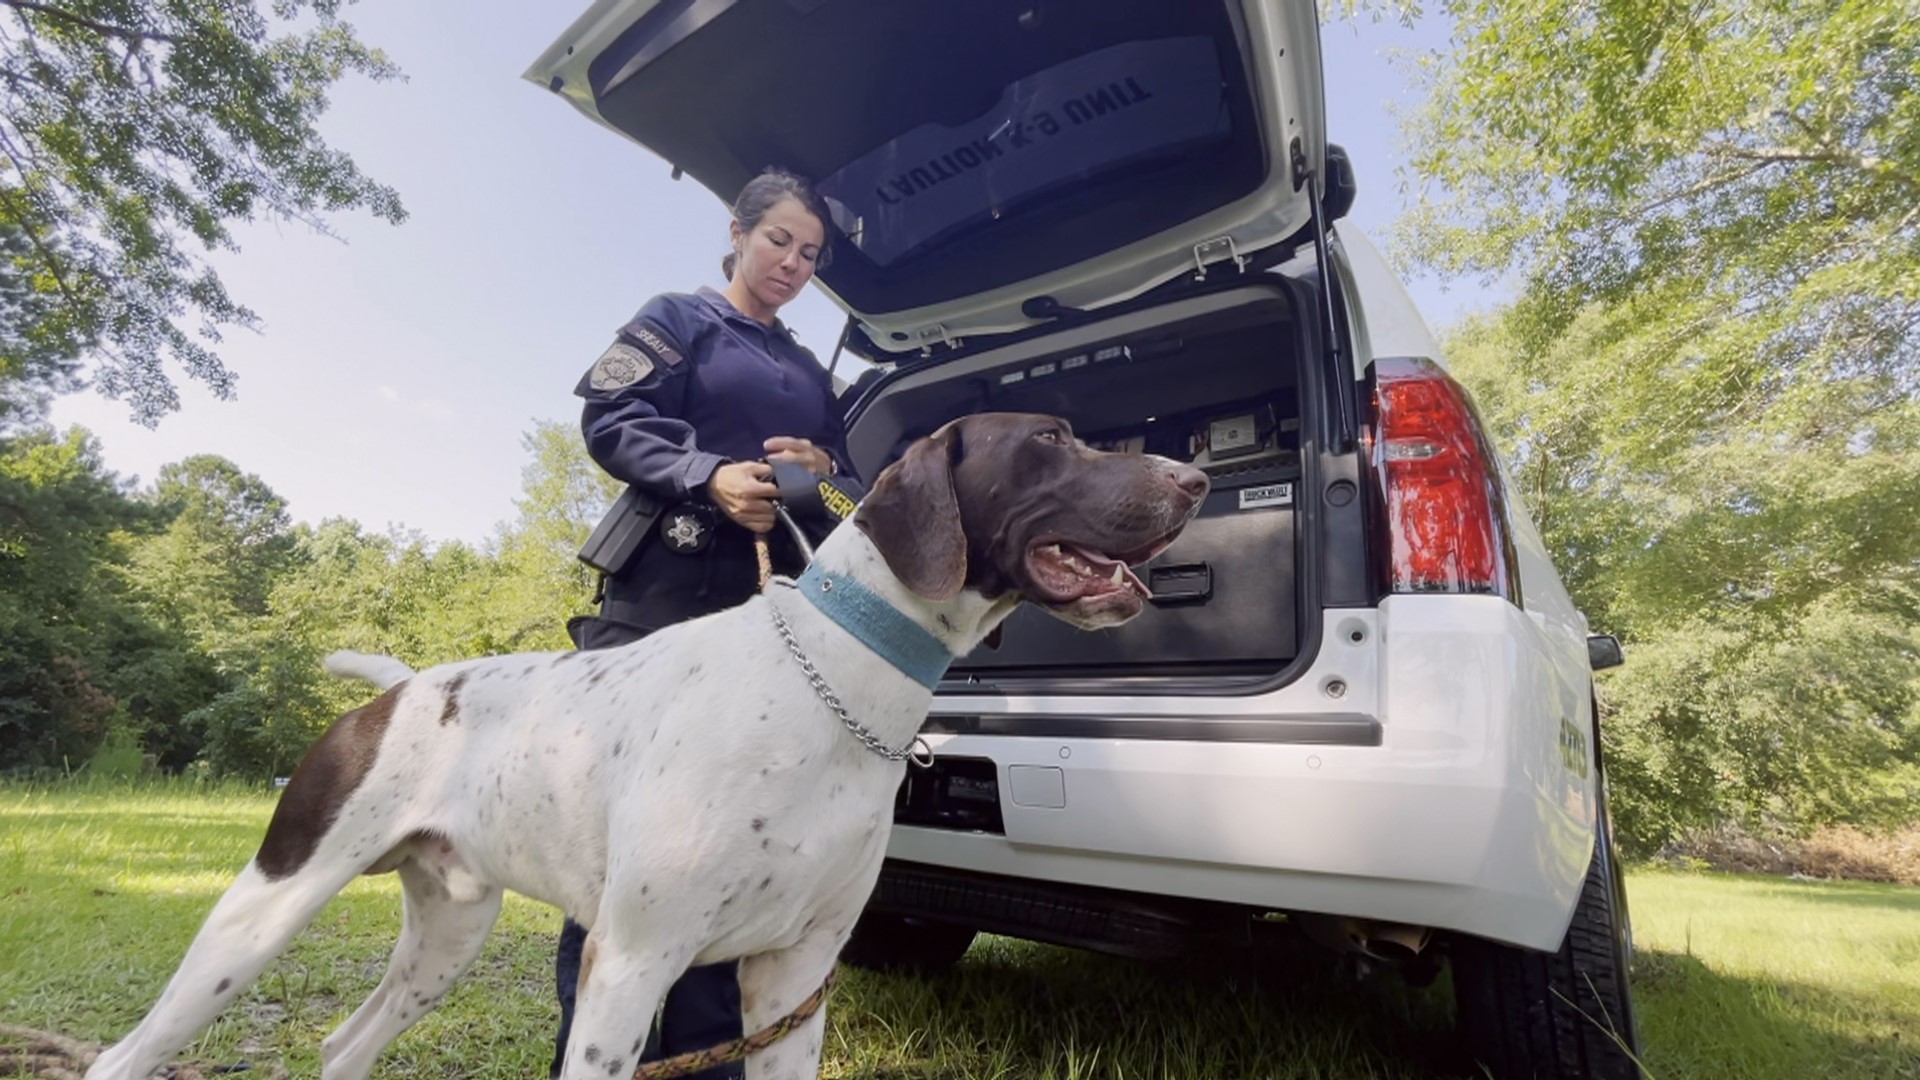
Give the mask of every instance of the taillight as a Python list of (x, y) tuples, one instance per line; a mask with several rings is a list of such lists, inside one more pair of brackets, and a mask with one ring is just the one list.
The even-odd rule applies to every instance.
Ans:
[(1377, 488), (1375, 507), (1385, 534), (1379, 541), (1388, 559), (1383, 577), (1390, 593), (1494, 593), (1519, 604), (1519, 581), (1499, 472), (1473, 407), (1463, 388), (1435, 363), (1414, 357), (1376, 360), (1370, 454)]

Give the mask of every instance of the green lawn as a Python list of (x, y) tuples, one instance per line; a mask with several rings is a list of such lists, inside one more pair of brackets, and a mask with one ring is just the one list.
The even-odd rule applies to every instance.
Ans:
[[(1001, 940), (982, 940), (954, 976), (925, 983), (847, 971), (831, 1005), (827, 1077), (1343, 1078), (1432, 1076), (1451, 1061), (1445, 988), (1412, 992), (1390, 978), (1359, 983), (1313, 952), (1275, 958), (1210, 957), (1162, 968)], [(1920, 889), (1642, 872), (1629, 884), (1640, 953), (1636, 982), (1647, 1061), (1657, 1078), (1920, 1077)], [(182, 790), (0, 790), (0, 1021), (101, 1040), (119, 1036), (154, 999), (210, 904), (256, 845), (274, 800), (256, 792), (192, 794)], [(376, 985), (398, 924), (399, 894), (390, 876), (354, 883), (196, 1046), (194, 1056), (224, 1062), (278, 1054), (298, 1077), (317, 1075), (317, 1041)], [(443, 1006), (389, 1049), (381, 1076), (543, 1078), (554, 1020), (550, 968), (557, 914), (511, 897), (499, 927), (474, 972)]]

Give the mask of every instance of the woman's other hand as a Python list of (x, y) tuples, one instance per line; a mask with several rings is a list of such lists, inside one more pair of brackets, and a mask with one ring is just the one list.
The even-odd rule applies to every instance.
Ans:
[(827, 477), (834, 473), (834, 464), (830, 455), (804, 438), (786, 437), (775, 437), (766, 440), (763, 445), (769, 461), (790, 462), (802, 465), (817, 476)]
[(756, 533), (770, 533), (776, 520), (772, 502), (779, 494), (779, 489), (768, 481), (772, 472), (771, 465), (761, 462), (741, 462), (722, 465), (715, 469), (708, 482), (709, 493), (717, 507), (731, 520)]

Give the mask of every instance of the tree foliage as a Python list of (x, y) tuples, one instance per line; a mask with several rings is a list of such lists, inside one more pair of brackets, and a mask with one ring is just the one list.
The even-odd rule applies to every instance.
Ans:
[(1410, 264), (1448, 276), (1503, 275), (1518, 293), (1511, 308), (1456, 329), (1448, 351), (1508, 446), (1516, 478), (1579, 602), (1596, 624), (1628, 639), (1630, 663), (1604, 685), (1624, 826), (1647, 844), (1726, 818), (1790, 825), (1911, 815), (1920, 804), (1920, 636), (1920, 290), (1920, 22), (1897, 0), (1476, 3), (1453, 3), (1454, 48), (1428, 62), (1430, 101), (1410, 122), (1415, 168), (1432, 183), (1395, 239)]
[(42, 418), (51, 399), (56, 393), (71, 392), (79, 387), (79, 362), (77, 345), (48, 330), (54, 323), (58, 305), (56, 296), (36, 285), (33, 270), (36, 254), (24, 231), (14, 224), (0, 219), (0, 431), (26, 427)]
[(340, 14), (344, 0), (273, 0), (267, 13), (256, 0), (0, 0), (0, 320), (0, 409), (28, 410), (72, 382), (76, 357), (93, 357), (98, 388), (129, 403), (136, 418), (150, 424), (178, 404), (168, 362), (226, 396), (233, 380), (214, 350), (225, 327), (255, 328), (257, 317), (231, 295), (203, 255), (232, 245), (231, 223), (261, 218), (300, 221), (323, 230), (328, 213), (361, 208), (396, 224), (406, 217), (396, 193), (362, 175), (348, 156), (328, 146), (316, 129), (331, 86), (350, 73), (386, 80), (398, 74), (384, 55), (360, 42)]
[(569, 648), (565, 620), (590, 608), (591, 581), (573, 555), (614, 493), (568, 426), (547, 423), (531, 431), (519, 513), (484, 546), (430, 542), (416, 534), (368, 532), (352, 521), (331, 520), (314, 527), (291, 525), (283, 502), (262, 479), (219, 457), (200, 455), (164, 467), (152, 486), (138, 490), (103, 469), (94, 441), (77, 429), (59, 437), (41, 428), (0, 442), (0, 771), (78, 768), (106, 744), (136, 747), (164, 767), (256, 778), (286, 774), (327, 724), (368, 697), (368, 687), (327, 676), (320, 660), (343, 647), (392, 654), (417, 667), (480, 655)]

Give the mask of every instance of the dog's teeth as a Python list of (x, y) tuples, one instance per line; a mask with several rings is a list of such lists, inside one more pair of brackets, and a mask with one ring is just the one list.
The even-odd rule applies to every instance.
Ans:
[(1111, 583), (1117, 586), (1122, 584), (1124, 572), (1124, 566), (1120, 564), (1116, 564), (1111, 577)]

